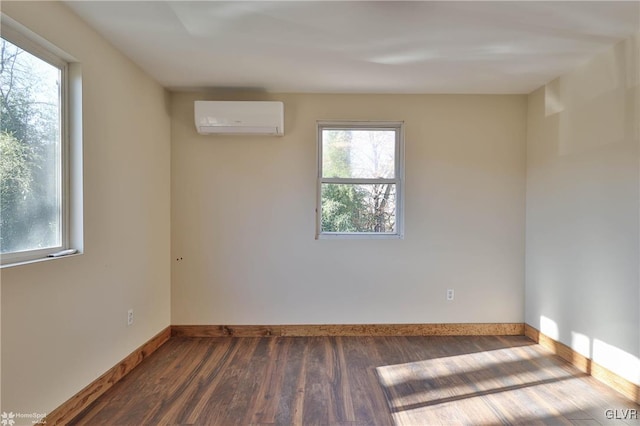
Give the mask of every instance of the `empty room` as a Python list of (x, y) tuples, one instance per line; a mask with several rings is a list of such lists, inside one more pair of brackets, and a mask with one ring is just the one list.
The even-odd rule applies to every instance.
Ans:
[(3, 1), (0, 5), (0, 178), (0, 425), (379, 425), (640, 424), (640, 1), (463, 2), (381, 1)]

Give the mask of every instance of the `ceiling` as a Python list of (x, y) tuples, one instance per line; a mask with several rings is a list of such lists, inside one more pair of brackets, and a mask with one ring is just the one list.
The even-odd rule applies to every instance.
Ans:
[(614, 2), (545, 2), (309, 1), (199, 1), (67, 1), (67, 5), (107, 39), (165, 87), (184, 90), (206, 88), (251, 89), (275, 92), (374, 93), (528, 93), (584, 62), (594, 55), (639, 30), (640, 1)]

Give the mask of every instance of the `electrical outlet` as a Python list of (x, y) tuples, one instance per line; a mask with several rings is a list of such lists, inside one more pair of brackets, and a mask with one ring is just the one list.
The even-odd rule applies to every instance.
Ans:
[(455, 300), (454, 299), (454, 289), (447, 289), (446, 295), (446, 299), (449, 301)]
[(129, 309), (127, 313), (127, 325), (130, 326), (133, 324), (134, 320), (134, 313), (133, 309)]

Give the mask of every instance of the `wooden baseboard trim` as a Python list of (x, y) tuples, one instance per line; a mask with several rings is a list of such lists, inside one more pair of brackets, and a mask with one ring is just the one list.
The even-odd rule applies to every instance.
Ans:
[(160, 347), (171, 337), (171, 327), (169, 326), (153, 337), (147, 342), (141, 346), (116, 365), (50, 413), (41, 422), (41, 424), (51, 425), (66, 424), (79, 414), (100, 396), (104, 393)]
[(318, 336), (425, 336), (498, 335), (524, 335), (524, 323), (467, 323), (463, 324), (384, 324), (316, 325), (172, 325), (172, 336), (179, 337), (236, 337), (297, 336), (303, 337)]
[(601, 382), (615, 390), (640, 405), (640, 386), (603, 367), (589, 358), (578, 353), (568, 346), (546, 335), (530, 325), (525, 324), (524, 329), (525, 336), (562, 358), (583, 372), (592, 376)]

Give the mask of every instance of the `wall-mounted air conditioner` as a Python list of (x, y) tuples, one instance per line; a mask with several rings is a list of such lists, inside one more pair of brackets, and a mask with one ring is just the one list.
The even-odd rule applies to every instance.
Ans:
[(276, 135), (280, 136), (284, 134), (284, 107), (282, 102), (276, 101), (195, 101), (195, 125), (199, 134), (242, 134), (265, 135)]

